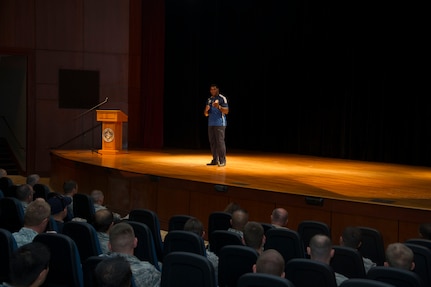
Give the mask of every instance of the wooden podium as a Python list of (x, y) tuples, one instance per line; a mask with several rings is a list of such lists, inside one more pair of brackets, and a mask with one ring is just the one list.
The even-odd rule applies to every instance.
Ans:
[(97, 110), (97, 121), (102, 122), (102, 149), (98, 151), (103, 154), (116, 154), (122, 152), (122, 123), (128, 121), (128, 116), (119, 110)]

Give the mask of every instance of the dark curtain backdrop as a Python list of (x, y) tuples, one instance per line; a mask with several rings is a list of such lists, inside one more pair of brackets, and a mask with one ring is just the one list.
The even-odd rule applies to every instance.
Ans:
[(431, 165), (431, 116), (428, 102), (429, 92), (425, 84), (429, 78), (424, 76), (428, 69), (426, 63), (428, 30), (425, 25), (424, 4), (386, 1), (326, 1), (250, 0), (165, 0), (166, 12), (164, 111), (164, 147), (208, 149), (206, 119), (203, 115), (203, 109), (209, 94), (209, 85), (216, 82), (228, 100), (230, 109), (226, 138), (228, 152), (233, 149), (293, 153), (328, 157), (423, 165)]
[[(140, 111), (140, 120), (139, 127), (142, 127), (141, 136), (136, 137), (142, 140), (142, 147), (158, 149), (163, 146), (163, 119), (164, 72), (165, 46), (165, 2), (158, 0), (146, 0), (142, 2), (142, 41), (141, 74), (141, 88), (140, 99), (136, 101), (129, 101), (129, 103), (139, 103)], [(136, 75), (130, 75), (130, 77), (136, 77)], [(134, 109), (134, 106), (129, 109)]]

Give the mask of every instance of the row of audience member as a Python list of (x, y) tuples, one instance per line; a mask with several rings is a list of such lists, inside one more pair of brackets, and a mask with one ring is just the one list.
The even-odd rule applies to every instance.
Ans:
[[(232, 217), (231, 222), (232, 227), (228, 230), (242, 235), (244, 245), (249, 246), (257, 251), (260, 259), (264, 253), (266, 260), (268, 256), (278, 268), (271, 267), (270, 270), (284, 270), (284, 261), (279, 253), (274, 250), (264, 250), (263, 248), (266, 240), (262, 224), (248, 220), (248, 212), (240, 207), (238, 204), (231, 204), (225, 211), (231, 213)], [(385, 253), (386, 259), (384, 266), (409, 270), (414, 270), (415, 267), (413, 251), (403, 243), (396, 242), (388, 245)], [(334, 251), (331, 239), (325, 235), (318, 234), (311, 238), (307, 249), (307, 253), (311, 260), (315, 260), (329, 265), (334, 254)], [(348, 226), (343, 231), (339, 241), (340, 245), (352, 248), (358, 250), (362, 243), (362, 232), (360, 228), (353, 226)], [(287, 228), (288, 218), (288, 212), (282, 208), (275, 208), (270, 217), (272, 226), (276, 228)], [(419, 230), (419, 236), (422, 238), (430, 239), (431, 235), (431, 224), (425, 223), (420, 225)], [(377, 264), (370, 259), (363, 257), (365, 271), (367, 272)], [(338, 285), (349, 278), (341, 274), (334, 272), (337, 284)], [(254, 271), (259, 270), (259, 258), (253, 269)], [(284, 272), (274, 271), (273, 273), (284, 277)], [(270, 273), (267, 269), (265, 273)]]
[[(129, 264), (137, 286), (160, 286), (160, 272), (152, 264), (140, 260), (133, 255), (137, 242), (133, 229), (129, 224), (122, 222), (115, 224), (114, 214), (106, 208), (101, 208), (96, 212), (95, 225), (103, 252), (103, 256), (124, 258)], [(23, 228), (18, 232), (14, 233), (14, 237), (20, 247), (32, 242), (34, 237), (47, 229), (50, 215), (62, 213), (60, 217), (64, 217), (78, 189), (76, 182), (71, 181), (64, 184), (64, 196), (57, 195), (48, 199), (48, 202), (39, 198), (29, 203), (26, 209)], [(271, 272), (283, 277), (285, 273), (276, 270), (284, 270), (284, 260), (280, 260), (281, 255), (276, 250), (262, 250), (265, 243), (264, 229), (260, 223), (248, 221), (249, 216), (248, 212), (237, 205), (232, 211), (231, 228), (228, 230), (241, 234), (244, 244), (258, 251), (259, 257), (252, 271), (269, 273), (268, 268), (272, 270)], [(413, 253), (408, 247), (401, 243), (394, 243), (389, 245), (386, 251), (387, 260), (385, 266), (414, 270)], [(334, 253), (331, 240), (327, 235), (316, 235), (311, 239), (307, 252), (312, 260), (316, 260), (328, 264)], [(361, 234), (357, 233), (358, 229), (353, 227), (347, 227), (340, 238), (340, 244), (354, 248), (359, 248)], [(271, 213), (271, 223), (278, 228), (287, 228), (288, 216), (286, 209), (278, 208)], [(194, 232), (203, 238), (205, 234), (202, 223), (195, 218), (186, 223), (185, 230)], [(207, 252), (208, 258), (214, 267), (218, 267), (218, 258), (214, 253)], [(338, 285), (348, 278), (340, 274), (335, 274)], [(366, 269), (372, 268), (375, 264), (364, 257), (364, 262)], [(283, 264), (283, 269), (269, 268), (272, 264), (279, 267)], [(422, 227), (421, 233), (426, 233), (426, 229)], [(268, 263), (270, 259), (272, 263)]]

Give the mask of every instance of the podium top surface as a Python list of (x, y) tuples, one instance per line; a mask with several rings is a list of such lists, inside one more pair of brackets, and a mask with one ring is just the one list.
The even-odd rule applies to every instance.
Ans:
[(128, 121), (128, 117), (125, 113), (120, 110), (97, 110), (97, 121), (108, 122), (126, 122)]

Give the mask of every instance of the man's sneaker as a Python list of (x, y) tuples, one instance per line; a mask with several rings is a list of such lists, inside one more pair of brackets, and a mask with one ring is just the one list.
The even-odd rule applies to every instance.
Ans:
[(226, 166), (226, 163), (219, 163), (218, 165), (219, 167), (223, 167)]
[(217, 165), (219, 163), (212, 161), (211, 162), (206, 164), (209, 166)]

